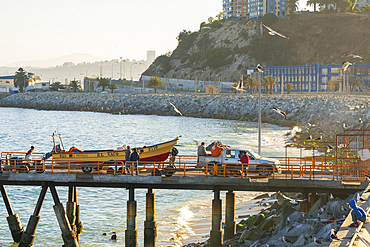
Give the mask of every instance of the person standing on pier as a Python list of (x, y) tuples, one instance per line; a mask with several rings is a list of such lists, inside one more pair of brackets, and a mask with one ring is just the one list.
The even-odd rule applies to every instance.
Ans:
[(130, 157), (130, 161), (132, 161), (131, 164), (131, 174), (133, 174), (133, 169), (134, 167), (132, 166), (135, 166), (135, 171), (137, 176), (138, 174), (138, 161), (140, 160), (140, 156), (139, 153), (138, 153), (136, 148), (133, 148), (133, 151)]
[(245, 153), (241, 156), (240, 161), (242, 164), (242, 172), (244, 172), (245, 177), (247, 174), (248, 169), (249, 165), (249, 156), (248, 156), (246, 151), (243, 152)]
[(201, 145), (198, 146), (198, 156), (207, 156), (205, 144), (205, 142), (202, 142)]
[(351, 200), (350, 199), (349, 204), (352, 209), (351, 214), (353, 222), (350, 226), (352, 227), (356, 227), (359, 225), (359, 221), (364, 222), (366, 221), (366, 214), (364, 210), (360, 207), (356, 205), (356, 201), (355, 200)]
[(176, 155), (177, 157), (179, 150), (178, 152), (177, 148), (173, 147), (170, 153), (170, 161), (171, 165), (173, 165), (176, 159)]
[(130, 173), (129, 164), (131, 162), (127, 162), (130, 161), (131, 154), (132, 152), (130, 148), (130, 146), (127, 146), (126, 154), (125, 159), (126, 173)]
[(27, 151), (29, 152), (26, 153), (25, 159), (27, 160), (31, 160), (31, 156), (33, 152), (34, 148), (34, 146), (31, 146), (31, 149)]

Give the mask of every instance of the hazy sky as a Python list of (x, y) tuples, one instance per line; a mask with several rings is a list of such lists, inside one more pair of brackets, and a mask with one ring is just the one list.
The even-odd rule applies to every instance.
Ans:
[[(65, 0), (61, 1), (47, 0), (0, 0), (0, 20), (1, 26), (0, 49), (0, 67), (18, 61), (42, 60), (75, 53), (86, 53), (108, 59), (116, 59), (120, 57), (139, 60), (146, 59), (146, 50), (155, 50), (157, 56), (176, 49), (177, 43), (176, 36), (184, 29), (194, 31), (199, 30), (200, 23), (222, 11), (222, 0), (136, 0)], [(305, 3), (300, 3), (301, 8), (305, 8)]]

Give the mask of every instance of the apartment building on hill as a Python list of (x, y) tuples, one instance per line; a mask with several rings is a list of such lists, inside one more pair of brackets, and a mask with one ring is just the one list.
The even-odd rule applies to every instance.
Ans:
[(225, 18), (237, 17), (240, 18), (258, 18), (262, 17), (267, 13), (273, 13), (279, 17), (283, 17), (287, 15), (286, 6), (286, 0), (223, 0), (223, 13), (225, 14)]

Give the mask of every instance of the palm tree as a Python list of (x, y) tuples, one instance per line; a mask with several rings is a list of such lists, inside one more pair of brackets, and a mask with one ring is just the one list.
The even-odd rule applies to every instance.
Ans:
[(55, 82), (51, 84), (50, 87), (52, 90), (57, 91), (60, 89), (65, 89), (65, 86), (60, 82)]
[(239, 86), (239, 82), (234, 82), (234, 84), (232, 86), (233, 89), (235, 94), (237, 94), (237, 89), (235, 89)]
[[(270, 75), (271, 76), (267, 76), (263, 78), (264, 84), (268, 85), (270, 88), (270, 94), (272, 94), (273, 85), (276, 83), (276, 78), (275, 78)], [(266, 93), (268, 93), (267, 91)]]
[(286, 93), (290, 94), (290, 92), (294, 87), (292, 83), (287, 83), (285, 86), (288, 92)]
[(14, 80), (14, 85), (15, 87), (19, 87), (20, 91), (21, 92), (25, 91), (24, 90), (28, 85), (27, 73), (23, 68), (19, 68), (15, 73)]
[(111, 82), (108, 86), (108, 87), (111, 91), (113, 94), (114, 89), (118, 88), (117, 87), (116, 84), (112, 83)]
[(247, 77), (246, 82), (245, 80), (246, 85), (250, 88), (251, 92), (252, 95), (253, 93), (254, 88), (258, 88), (258, 83), (254, 77)]
[(316, 12), (316, 9), (318, 2), (317, 0), (307, 0), (306, 6), (313, 6), (314, 8), (314, 12)]
[(298, 0), (287, 0), (286, 5), (287, 3), (287, 10), (289, 10), (290, 14), (293, 14), (294, 11), (298, 9)]
[(263, 81), (265, 82), (261, 83), (262, 84), (260, 85), (265, 87), (265, 93), (268, 94), (269, 89), (269, 85), (264, 79)]
[(152, 76), (152, 78), (151, 76), (148, 82), (148, 87), (154, 87), (154, 90), (156, 94), (157, 87), (162, 86), (163, 86), (162, 79), (161, 81), (160, 77), (156, 76)]
[(72, 87), (74, 92), (76, 92), (79, 87), (80, 87), (80, 83), (78, 81), (74, 80), (70, 82), (69, 87)]
[(99, 82), (97, 86), (102, 88), (102, 91), (106, 90), (105, 89), (105, 87), (109, 86), (110, 83), (108, 79), (103, 78), (99, 80)]

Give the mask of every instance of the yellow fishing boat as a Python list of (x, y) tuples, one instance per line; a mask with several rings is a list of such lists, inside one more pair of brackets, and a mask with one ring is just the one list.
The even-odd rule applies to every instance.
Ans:
[[(53, 135), (54, 143), (54, 148), (50, 155), (53, 159), (55, 163), (60, 164), (64, 164), (68, 163), (75, 164), (90, 163), (117, 162), (121, 162), (125, 161), (126, 150), (85, 150), (83, 151), (73, 147), (66, 152), (64, 148), (63, 144), (61, 140), (60, 135)], [(175, 139), (165, 142), (149, 146), (137, 147), (137, 151), (140, 156), (140, 162), (144, 161), (157, 162), (161, 162), (165, 161), (168, 157), (170, 152), (174, 146), (178, 143), (178, 136)], [(55, 145), (55, 137), (59, 137), (61, 144), (63, 148), (60, 148), (60, 145)]]

